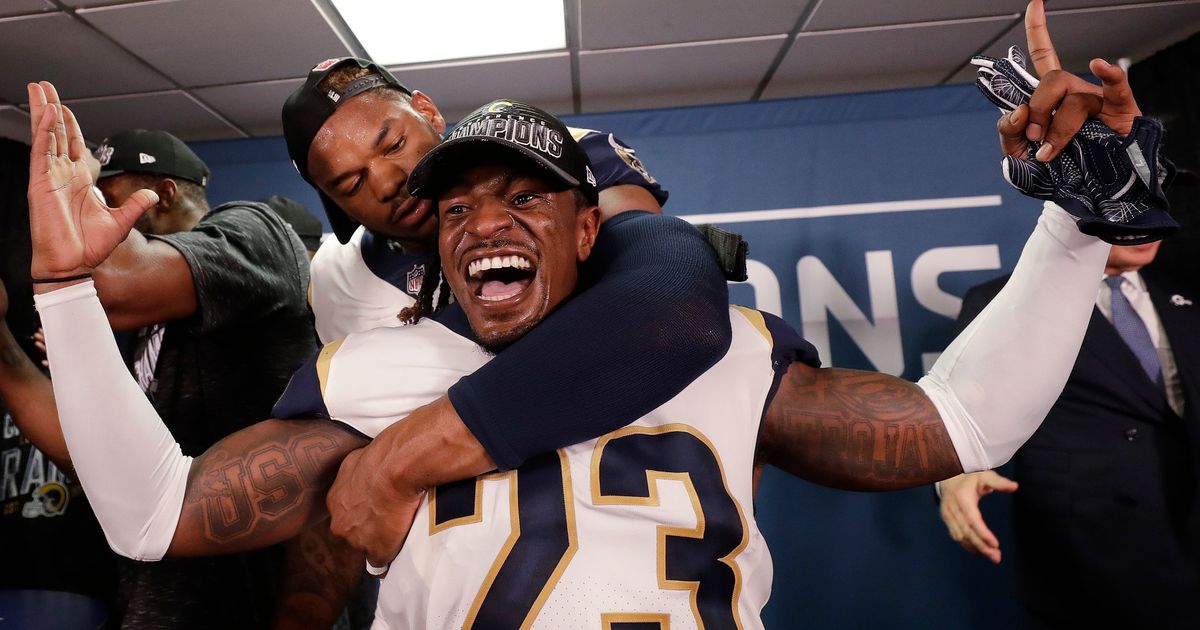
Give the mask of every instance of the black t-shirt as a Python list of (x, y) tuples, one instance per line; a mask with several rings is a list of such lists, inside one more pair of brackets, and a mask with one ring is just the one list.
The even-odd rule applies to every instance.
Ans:
[[(265, 419), (296, 368), (318, 347), (306, 301), (309, 259), (295, 232), (264, 204), (236, 201), (211, 210), (190, 232), (150, 237), (166, 242), (180, 251), (189, 265), (196, 289), (198, 308), (196, 316), (165, 324), (162, 333), (151, 346), (134, 351), (135, 375), (140, 361), (153, 365), (147, 394), (186, 455), (198, 455), (224, 436)], [(258, 552), (208, 558), (169, 559), (158, 563), (129, 563), (122, 584), (122, 596), (129, 599), (123, 625), (128, 628), (158, 628), (262, 627), (270, 623), (275, 605), (275, 587), (282, 562), (278, 548)]]
[(166, 324), (150, 394), (155, 406), (186, 455), (196, 456), (227, 434), (268, 418), (271, 408), (294, 371), (317, 347), (306, 298), (309, 279), (307, 254), (294, 231), (263, 203), (233, 202), (214, 208), (189, 232), (150, 237), (167, 243), (179, 250), (188, 263), (196, 289), (198, 308), (196, 316)]
[[(108, 601), (115, 590), (115, 554), (111, 552), (78, 483), (58, 470), (53, 463), (22, 436), (0, 403), (0, 589), (36, 589), (75, 592)], [(7, 287), (9, 302), (7, 324), (18, 342), (36, 362), (43, 356), (33, 348), (30, 337), (37, 327), (29, 278), (31, 247), (26, 198), (30, 147), (24, 144), (0, 138), (0, 276)]]
[(0, 564), (0, 589), (40, 589), (81, 593), (108, 603), (115, 592), (115, 554), (111, 552), (78, 482), (66, 475), (21, 435), (10, 415), (0, 407)]

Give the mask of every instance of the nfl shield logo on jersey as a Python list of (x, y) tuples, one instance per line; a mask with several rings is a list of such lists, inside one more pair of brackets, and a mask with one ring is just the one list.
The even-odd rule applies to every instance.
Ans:
[(421, 264), (413, 267), (407, 273), (407, 292), (415, 297), (419, 293), (423, 284), (425, 273), (425, 265)]

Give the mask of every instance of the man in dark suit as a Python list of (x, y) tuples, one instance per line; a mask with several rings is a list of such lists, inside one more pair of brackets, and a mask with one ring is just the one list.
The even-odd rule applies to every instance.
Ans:
[[(1153, 260), (1159, 244), (1112, 248), (1103, 282), (1098, 282), (1098, 302), (1067, 386), (1035, 435), (1015, 455), (1015, 479), (1022, 489), (1013, 496), (1016, 561), (1022, 597), (1037, 627), (1153, 627), (1154, 628), (1195, 628), (1200, 626), (1200, 523), (1196, 487), (1200, 460), (1200, 293), (1152, 269), (1141, 269)], [(992, 491), (1012, 492), (1018, 488), (1014, 482), (990, 471), (958, 476), (940, 483), (941, 513), (952, 537), (968, 550), (1000, 562), (1000, 545), (978, 512), (979, 499)], [(1002, 289), (1007, 277), (972, 288), (965, 297), (958, 323), (961, 328)]]

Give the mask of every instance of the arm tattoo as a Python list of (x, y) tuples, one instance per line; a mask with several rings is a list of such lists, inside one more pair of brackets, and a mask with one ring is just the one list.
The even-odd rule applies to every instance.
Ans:
[(858, 490), (891, 490), (926, 484), (961, 472), (957, 455), (937, 411), (919, 387), (904, 380), (884, 374), (829, 368), (819, 370), (795, 363), (788, 371), (760, 429), (759, 459), (823, 485)]
[(330, 627), (335, 623), (362, 580), (365, 555), (355, 550), (346, 542), (335, 537), (329, 529), (328, 521), (323, 520), (312, 525), (287, 543), (279, 604), (274, 629)]
[(329, 421), (293, 421), (269, 420), (240, 431), (218, 442), (193, 463), (180, 521), (172, 547), (172, 554), (225, 553), (261, 547), (289, 538), (297, 533), (308, 523), (324, 514), (324, 496), (347, 452), (366, 444), (366, 440)]

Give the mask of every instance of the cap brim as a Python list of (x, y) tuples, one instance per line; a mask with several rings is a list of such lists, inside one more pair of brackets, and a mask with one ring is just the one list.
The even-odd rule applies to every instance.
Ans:
[(410, 194), (418, 198), (434, 199), (449, 185), (453, 183), (453, 177), (462, 172), (463, 165), (479, 159), (480, 155), (477, 151), (482, 147), (490, 149), (500, 149), (520, 156), (526, 162), (537, 166), (567, 188), (581, 186), (579, 181), (537, 152), (525, 146), (500, 138), (484, 136), (468, 136), (447, 141), (434, 148), (421, 159), (410, 174), (407, 184)]

